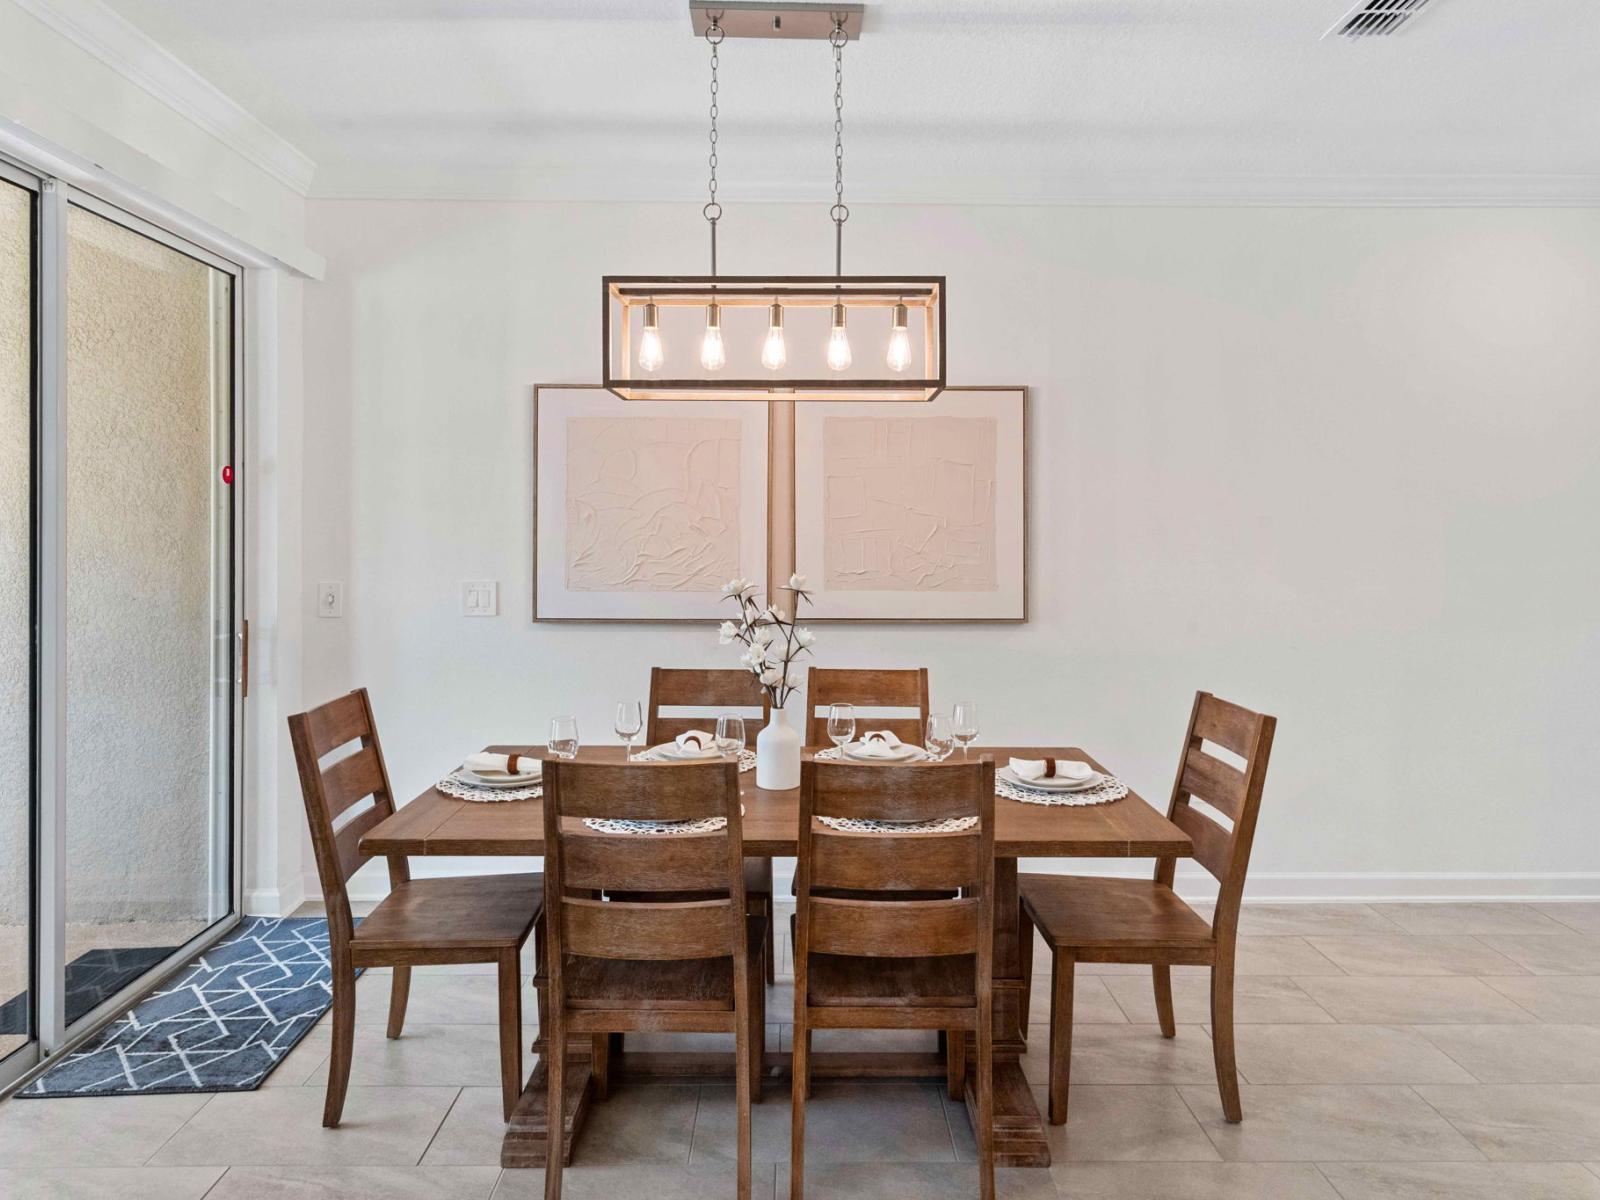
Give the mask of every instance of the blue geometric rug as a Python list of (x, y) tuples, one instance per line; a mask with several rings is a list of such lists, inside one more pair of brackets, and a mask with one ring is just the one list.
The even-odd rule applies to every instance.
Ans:
[(328, 933), (325, 919), (248, 917), (225, 939), (208, 949), (183, 973), (17, 1094), (26, 1098), (239, 1091), (256, 1089), (331, 1005)]

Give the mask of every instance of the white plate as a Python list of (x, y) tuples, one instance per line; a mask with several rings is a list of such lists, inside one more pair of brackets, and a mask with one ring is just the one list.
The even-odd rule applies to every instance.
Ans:
[(500, 789), (514, 789), (540, 784), (542, 777), (542, 769), (514, 776), (501, 773), (479, 774), (463, 767), (455, 774), (461, 781), (472, 786)]
[(889, 756), (859, 754), (859, 749), (864, 743), (853, 742), (845, 745), (842, 749), (842, 756), (854, 762), (896, 762), (917, 761), (927, 756), (926, 752), (918, 747), (904, 743), (895, 748), (894, 753)]
[(996, 774), (1007, 782), (1017, 786), (1045, 791), (1071, 792), (1088, 790), (1102, 783), (1105, 778), (1097, 771), (1085, 780), (1042, 779), (1030, 780), (1021, 778), (1007, 765), (999, 769)]
[(724, 757), (720, 749), (715, 747), (702, 751), (685, 751), (674, 742), (651, 747), (646, 753), (654, 757), (684, 761), (696, 761), (717, 759)]

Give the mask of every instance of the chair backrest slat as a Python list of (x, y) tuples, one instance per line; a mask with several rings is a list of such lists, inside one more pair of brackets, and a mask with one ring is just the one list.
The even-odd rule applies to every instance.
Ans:
[(383, 767), (373, 746), (365, 745), (357, 752), (335, 762), (322, 770), (322, 784), (330, 816), (335, 818), (366, 797), (381, 792), (384, 787)]
[[(1193, 840), (1196, 860), (1219, 881), (1219, 894), (1213, 918), (1213, 935), (1226, 942), (1234, 937), (1277, 719), (1216, 698), (1206, 692), (1197, 692), (1167, 815)], [(1157, 862), (1156, 880), (1171, 887), (1175, 877), (1176, 859), (1164, 857)], [(1205, 743), (1221, 747), (1245, 760), (1243, 770), (1206, 751)], [(1231, 821), (1231, 829), (1191, 802), (1200, 801)]]
[(828, 852), (814, 860), (811, 883), (814, 888), (857, 890), (880, 889), (886, 890), (927, 891), (974, 887), (981, 883), (971, 833), (922, 833), (910, 848), (904, 835), (855, 834), (835, 837), (829, 834)]
[(564, 880), (569, 890), (603, 890), (624, 893), (698, 891), (726, 888), (728, 870), (726, 840), (721, 834), (685, 834), (668, 837), (643, 837), (636, 834), (603, 834), (590, 830), (569, 830), (563, 836)]
[(658, 903), (606, 901), (568, 898), (562, 902), (562, 949), (565, 954), (613, 959), (654, 960), (681, 960), (732, 956), (743, 922), (734, 922), (733, 902), (728, 899)]
[(915, 957), (972, 954), (977, 952), (981, 914), (979, 900), (973, 898), (904, 901), (858, 900), (813, 897), (810, 902), (810, 952), (871, 957)]
[(729, 798), (726, 789), (707, 779), (733, 779), (733, 807), (737, 808), (737, 763), (721, 758), (701, 763), (586, 763), (576, 773), (565, 763), (547, 762), (544, 768), (547, 781), (553, 766), (560, 776), (581, 778), (581, 786), (570, 787), (562, 798), (562, 814), (567, 817), (667, 821), (687, 820), (728, 815)]
[(915, 709), (915, 715), (880, 717), (857, 715), (857, 736), (872, 729), (888, 729), (904, 741), (922, 745), (929, 711), (928, 673), (926, 668), (902, 669), (834, 669), (811, 667), (808, 672), (806, 703), (810, 715), (805, 743), (815, 746), (830, 745), (826, 730), (828, 710), (833, 703), (849, 703), (857, 708)]
[[(652, 669), (646, 724), (646, 741), (652, 745), (669, 741), (695, 728), (714, 733), (716, 717), (725, 711), (745, 717), (746, 744), (753, 747), (755, 738), (770, 716), (770, 699), (751, 672), (740, 669), (681, 669), (656, 667)], [(665, 708), (688, 708), (701, 710), (699, 715), (678, 714), (666, 715), (660, 711)]]
[(360, 689), (304, 713), (309, 735), (309, 744), (318, 759), (332, 750), (370, 732), (364, 702), (365, 689)]
[(359, 839), (391, 814), (375, 805), (359, 813), (339, 828), (334, 837), (339, 859), (341, 874), (345, 880), (365, 863), (367, 856), (363, 856), (359, 849)]
[(899, 767), (882, 763), (819, 763), (825, 770), (826, 785), (817, 789), (813, 798), (814, 815), (903, 822), (934, 821), (973, 815), (972, 800), (964, 788), (931, 786), (945, 777), (935, 773), (963, 764), (919, 764)]

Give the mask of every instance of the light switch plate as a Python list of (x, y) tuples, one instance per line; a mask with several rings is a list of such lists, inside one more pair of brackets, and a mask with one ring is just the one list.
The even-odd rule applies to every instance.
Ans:
[(317, 615), (322, 618), (343, 618), (343, 584), (338, 581), (322, 581), (317, 584)]
[(462, 615), (467, 616), (496, 616), (498, 611), (498, 581), (467, 581), (462, 583)]

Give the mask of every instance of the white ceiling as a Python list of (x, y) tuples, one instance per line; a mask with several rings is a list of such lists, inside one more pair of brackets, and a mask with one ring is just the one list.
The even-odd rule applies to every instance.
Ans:
[[(1355, 0), (868, 0), (864, 39), (845, 50), (846, 198), (940, 201), (1206, 200), (1600, 202), (1600, 0), (1437, 0), (1399, 36), (1352, 41), (1320, 37)], [(690, 33), (686, 0), (108, 0), (109, 5), (317, 161), (312, 195), (515, 196), (623, 199), (693, 198), (704, 193), (708, 49)], [(832, 187), (831, 63), (825, 43), (729, 40), (722, 49), (722, 192), (725, 198), (824, 198)]]

